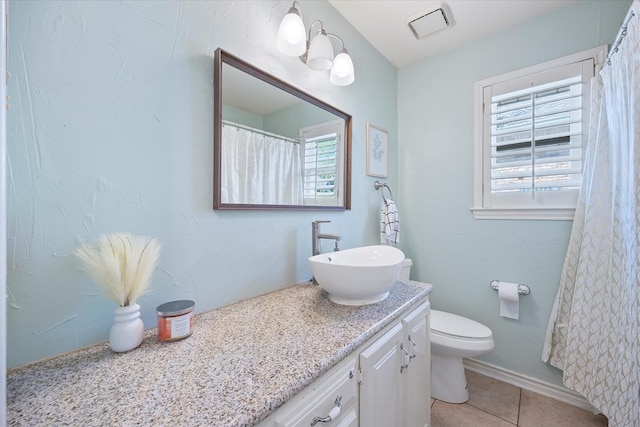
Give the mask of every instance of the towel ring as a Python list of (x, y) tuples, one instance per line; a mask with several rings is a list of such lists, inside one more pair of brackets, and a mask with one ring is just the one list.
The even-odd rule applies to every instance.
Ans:
[[(379, 181), (375, 181), (374, 185), (376, 190), (380, 190), (383, 187), (385, 187), (389, 193), (390, 199), (394, 199), (393, 198), (392, 192), (387, 184)], [(381, 194), (384, 201), (386, 201), (387, 200), (384, 195), (384, 191), (381, 191)]]

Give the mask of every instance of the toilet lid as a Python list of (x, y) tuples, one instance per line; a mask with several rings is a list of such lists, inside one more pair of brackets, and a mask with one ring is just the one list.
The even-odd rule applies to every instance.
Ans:
[(485, 338), (489, 338), (492, 336), (492, 332), (489, 328), (482, 324), (473, 320), (450, 313), (435, 310), (431, 310), (430, 321), (430, 328), (432, 331), (454, 336), (466, 338), (474, 338), (478, 339)]

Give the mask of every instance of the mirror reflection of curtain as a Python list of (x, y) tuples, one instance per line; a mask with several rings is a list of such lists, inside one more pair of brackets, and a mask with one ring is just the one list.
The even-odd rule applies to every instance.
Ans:
[(299, 144), (283, 139), (254, 132), (231, 125), (225, 125), (222, 129), (222, 145), (221, 198), (223, 203), (240, 204), (299, 205), (302, 201), (302, 180)]

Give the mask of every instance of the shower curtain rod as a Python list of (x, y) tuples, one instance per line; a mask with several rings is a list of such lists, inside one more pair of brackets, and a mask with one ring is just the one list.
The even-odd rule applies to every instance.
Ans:
[(223, 125), (229, 125), (241, 129), (247, 130), (254, 133), (260, 134), (265, 136), (274, 137), (289, 142), (299, 144), (298, 140), (273, 133), (267, 132), (260, 129), (254, 128), (240, 124), (225, 120), (223, 120)]
[(623, 21), (615, 39), (612, 45), (611, 49), (608, 54), (605, 63), (610, 65), (610, 59), (613, 54), (617, 52), (619, 46), (626, 35), (627, 31), (628, 24), (635, 15), (633, 8), (633, 4), (632, 4)]

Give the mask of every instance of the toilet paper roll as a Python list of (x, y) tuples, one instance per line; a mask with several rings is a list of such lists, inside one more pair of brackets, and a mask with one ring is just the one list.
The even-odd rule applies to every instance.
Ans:
[(505, 282), (500, 281), (498, 284), (498, 292), (500, 304), (500, 316), (513, 319), (519, 319), (519, 298), (518, 285), (517, 283)]

